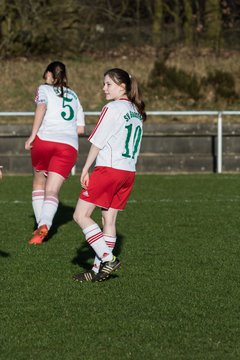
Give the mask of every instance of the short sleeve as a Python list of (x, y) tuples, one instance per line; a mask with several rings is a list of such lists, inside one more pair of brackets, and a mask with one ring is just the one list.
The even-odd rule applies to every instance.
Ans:
[(116, 114), (116, 111), (111, 107), (105, 106), (102, 110), (100, 116), (96, 125), (93, 131), (89, 137), (88, 140), (97, 147), (101, 149), (105, 146), (110, 138), (116, 133), (118, 129), (121, 125), (118, 120), (120, 116)]
[(79, 100), (77, 100), (77, 107), (78, 105), (77, 114), (77, 126), (85, 126), (85, 118), (82, 106)]
[(43, 86), (39, 86), (36, 92), (35, 101), (36, 104), (40, 104), (42, 103), (47, 104), (48, 100), (47, 102), (47, 95), (45, 90)]

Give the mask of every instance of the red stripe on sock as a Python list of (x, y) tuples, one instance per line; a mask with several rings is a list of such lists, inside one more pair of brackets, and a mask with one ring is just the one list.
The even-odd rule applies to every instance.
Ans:
[(51, 196), (47, 196), (49, 197), (46, 197), (45, 201), (57, 203), (58, 205), (58, 201), (59, 202), (57, 198)]
[(90, 245), (91, 244), (95, 242), (101, 238), (103, 237), (103, 236), (102, 232), (100, 232), (88, 238), (87, 241)]
[(34, 192), (33, 191), (32, 196), (35, 197), (42, 196), (40, 197), (44, 196), (44, 191), (39, 191), (38, 192)]
[(110, 248), (114, 248), (115, 244), (116, 243), (106, 241), (107, 246)]

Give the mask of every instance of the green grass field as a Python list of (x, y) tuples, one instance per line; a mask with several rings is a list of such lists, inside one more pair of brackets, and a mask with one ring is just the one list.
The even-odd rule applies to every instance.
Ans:
[[(49, 241), (39, 246), (28, 245), (34, 223), (31, 205), (31, 177), (5, 177), (0, 184), (0, 216), (1, 220), (0, 241), (0, 270), (1, 282), (0, 315), (1, 323), (0, 360), (118, 360), (122, 359), (145, 360), (192, 359), (196, 360), (215, 359), (240, 359), (240, 292), (239, 288), (240, 270), (240, 177), (236, 175), (210, 175), (138, 175), (132, 195), (125, 211), (119, 214), (118, 225), (118, 245), (116, 252), (122, 262), (122, 269), (104, 283), (78, 283), (71, 280), (74, 274), (90, 266), (93, 256), (72, 216), (80, 188), (78, 176), (72, 177), (64, 186), (60, 195), (61, 202)], [(95, 217), (99, 222), (100, 214), (96, 211)]]

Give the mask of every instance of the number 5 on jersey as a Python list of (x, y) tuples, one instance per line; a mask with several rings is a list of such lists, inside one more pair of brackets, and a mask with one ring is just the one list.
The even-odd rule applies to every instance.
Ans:
[(72, 107), (68, 104), (66, 103), (70, 103), (73, 99), (68, 99), (70, 98), (63, 97), (63, 101), (62, 106), (63, 108), (68, 109), (69, 114), (67, 118), (67, 113), (66, 111), (62, 111), (61, 114), (62, 118), (67, 121), (69, 121), (73, 119), (74, 117), (74, 111)]

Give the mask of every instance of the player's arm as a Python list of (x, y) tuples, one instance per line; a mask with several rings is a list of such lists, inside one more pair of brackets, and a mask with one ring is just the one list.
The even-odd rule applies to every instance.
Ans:
[(95, 160), (100, 150), (100, 149), (93, 144), (92, 144), (88, 154), (87, 159), (83, 168), (82, 173), (80, 179), (81, 184), (84, 189), (86, 189), (88, 185), (89, 181), (89, 169)]
[(78, 98), (77, 102), (78, 106), (77, 115), (77, 131), (78, 135), (84, 134), (85, 128), (85, 117), (82, 106)]
[(78, 135), (84, 134), (85, 128), (85, 126), (77, 126), (77, 131)]
[(31, 135), (30, 136), (25, 143), (25, 148), (26, 150), (30, 150), (32, 148), (32, 144), (40, 127), (44, 117), (46, 110), (46, 104), (44, 103), (38, 103), (36, 107), (34, 119), (32, 129)]

